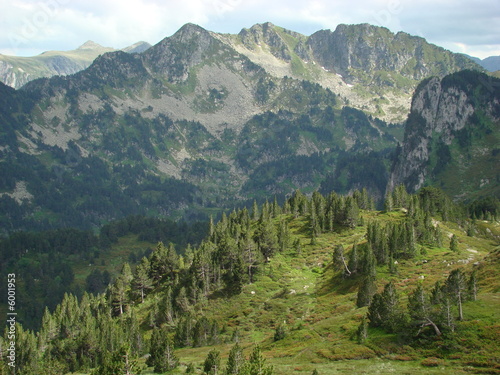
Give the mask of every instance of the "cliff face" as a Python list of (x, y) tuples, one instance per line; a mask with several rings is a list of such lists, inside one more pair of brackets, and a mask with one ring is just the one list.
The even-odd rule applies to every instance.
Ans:
[(387, 190), (392, 190), (396, 185), (403, 184), (411, 191), (415, 191), (427, 184), (438, 184), (457, 199), (467, 194), (480, 195), (487, 192), (498, 194), (499, 165), (500, 95), (500, 81), (480, 73), (464, 71), (441, 78), (434, 77), (424, 81), (417, 89), (413, 97), (411, 111), (407, 119), (403, 144), (398, 150), (397, 158), (392, 170)]

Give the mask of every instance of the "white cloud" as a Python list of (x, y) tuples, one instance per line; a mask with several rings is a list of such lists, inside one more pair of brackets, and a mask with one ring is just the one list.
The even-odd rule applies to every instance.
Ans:
[(408, 0), (361, 0), (354, 2), (350, 0), (316, 0), (305, 2), (301, 0), (253, 0), (186, 0), (180, 1), (166, 0), (13, 0), (0, 3), (0, 14), (4, 15), (0, 21), (0, 53), (25, 55), (38, 53), (50, 49), (72, 49), (89, 39), (106, 46), (121, 48), (143, 39), (153, 44), (172, 34), (187, 22), (196, 23), (212, 31), (237, 33), (241, 28), (269, 21), (281, 26), (306, 34), (325, 28), (334, 29), (340, 23), (369, 23), (387, 27), (394, 32), (403, 31), (424, 37), (431, 42), (456, 51), (471, 51), (480, 58), (500, 50), (500, 2), (496, 0), (421, 0), (417, 2)]

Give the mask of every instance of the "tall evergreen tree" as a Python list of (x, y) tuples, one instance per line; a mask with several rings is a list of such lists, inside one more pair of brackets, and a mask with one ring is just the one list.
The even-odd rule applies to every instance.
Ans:
[(411, 293), (408, 297), (408, 310), (409, 314), (414, 326), (419, 328), (416, 333), (417, 337), (424, 328), (429, 326), (433, 328), (436, 335), (440, 337), (441, 333), (432, 311), (430, 301), (421, 283), (420, 282), (417, 286), (416, 290)]
[(153, 282), (149, 275), (150, 267), (150, 263), (147, 257), (143, 257), (139, 264), (136, 268), (132, 282), (132, 288), (137, 296), (138, 294), (141, 299), (141, 303), (143, 303), (145, 295), (147, 291), (153, 288)]
[(168, 337), (168, 333), (165, 328), (153, 330), (153, 332), (150, 343), (150, 356), (146, 362), (148, 366), (154, 367), (155, 373), (161, 373), (172, 370), (177, 367), (179, 362), (173, 351), (173, 345)]
[(267, 220), (263, 219), (259, 221), (257, 229), (254, 234), (254, 240), (258, 245), (260, 250), (266, 259), (270, 257), (275, 253), (278, 248), (278, 243), (277, 232), (275, 227), (271, 220)]
[(402, 320), (402, 315), (399, 303), (399, 298), (394, 285), (391, 281), (390, 283), (386, 284), (382, 293), (375, 294), (368, 310), (368, 317), (370, 321), (370, 325), (374, 327), (381, 327), (386, 329), (390, 332), (395, 332), (401, 326)]
[(238, 375), (240, 372), (243, 365), (245, 361), (242, 349), (237, 342), (232, 348), (229, 353), (229, 355), (224, 373), (226, 375)]
[(446, 291), (451, 299), (457, 304), (459, 316), (459, 320), (463, 320), (463, 303), (466, 299), (466, 295), (467, 287), (466, 279), (464, 273), (459, 269), (454, 269), (450, 274), (448, 278), (445, 283), (445, 287)]
[(450, 239), (450, 246), (449, 246), (451, 251), (456, 252), (458, 253), (459, 251), (458, 241), (458, 237), (454, 234), (453, 234)]
[(133, 277), (128, 263), (125, 263), (120, 274), (112, 285), (109, 292), (111, 300), (116, 312), (120, 315), (123, 314), (130, 301), (131, 282)]
[(349, 258), (348, 267), (351, 272), (351, 274), (355, 274), (358, 272), (359, 268), (359, 259), (358, 246), (355, 242), (349, 255)]
[(215, 375), (219, 374), (220, 370), (221, 364), (220, 352), (214, 349), (213, 349), (208, 353), (207, 357), (204, 362), (203, 369), (204, 373), (210, 375)]
[(273, 375), (273, 367), (266, 365), (266, 361), (263, 356), (260, 347), (256, 346), (253, 350), (247, 362), (246, 361), (242, 367), (241, 374), (248, 375)]

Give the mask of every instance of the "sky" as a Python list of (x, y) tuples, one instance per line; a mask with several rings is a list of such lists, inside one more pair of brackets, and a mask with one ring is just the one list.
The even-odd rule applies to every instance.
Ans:
[(308, 35), (322, 29), (335, 29), (338, 24), (351, 24), (368, 23), (389, 28), (393, 32), (402, 31), (425, 38), (430, 42), (455, 52), (464, 53), (481, 58), (500, 55), (500, 0), (322, 0), (310, 1), (288, 0), (82, 0), (0, 0), (0, 53), (6, 55), (33, 56), (49, 50), (72, 50), (90, 40), (107, 47), (123, 48), (139, 41), (144, 41), (154, 44), (173, 34), (185, 23), (195, 23), (211, 31), (223, 33), (236, 33), (257, 23), (271, 22), (279, 26)]

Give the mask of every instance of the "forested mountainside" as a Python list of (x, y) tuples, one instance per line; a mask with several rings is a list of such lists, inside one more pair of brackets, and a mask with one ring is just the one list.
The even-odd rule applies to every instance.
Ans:
[[(373, 211), (373, 200), (364, 189), (347, 196), (314, 194), (310, 198), (298, 191), (281, 205), (274, 201), (224, 214), (219, 221), (210, 223), (206, 237), (195, 247), (188, 246), (180, 251), (161, 242), (134, 267), (125, 262), (104, 293), (77, 297), (68, 293), (54, 310), (45, 310), (39, 331), (33, 332), (16, 324), (15, 360), (17, 372), (25, 375), (71, 373), (109, 375), (120, 373), (265, 374), (318, 374), (386, 371), (411, 374), (494, 373), (498, 370), (499, 292), (499, 226), (497, 221), (500, 210), (477, 206), (470, 212), (455, 204), (440, 190), (428, 187), (413, 195), (407, 193), (402, 185), (386, 197), (384, 211)], [(27, 273), (22, 272), (16, 275), (16, 284), (26, 283)], [(4, 353), (1, 371), (7, 371), (8, 358)], [(0, 348), (8, 348), (7, 329)], [(15, 309), (25, 309), (20, 302)]]
[[(308, 194), (316, 190), (345, 193), (365, 187), (380, 200), (384, 196), (398, 142), (403, 141), (404, 125), (381, 120), (384, 114), (354, 100), (354, 96), (382, 103), (392, 102), (381, 97), (383, 90), (409, 99), (418, 82), (429, 75), (443, 76), (464, 68), (482, 69), (463, 56), (454, 54), (403, 33), (393, 34), (386, 29), (365, 25), (341, 25), (333, 32), (322, 31), (306, 37), (269, 24), (257, 25), (236, 35), (220, 35), (188, 23), (175, 34), (142, 53), (111, 52), (98, 57), (89, 68), (72, 75), (32, 81), (17, 91), (2, 86), (0, 171), (0, 201), (3, 233), (31, 229), (53, 229), (62, 227), (95, 228), (109, 221), (137, 214), (191, 220), (205, 219), (216, 210), (249, 205), (255, 199), (260, 202), (275, 194), (281, 202), (297, 188)], [(362, 72), (379, 77), (387, 72), (391, 77), (368, 82)], [(496, 107), (486, 99), (473, 104)], [(355, 59), (364, 50), (365, 59)], [(378, 54), (379, 49), (392, 54)], [(489, 76), (477, 75), (487, 81)]]

